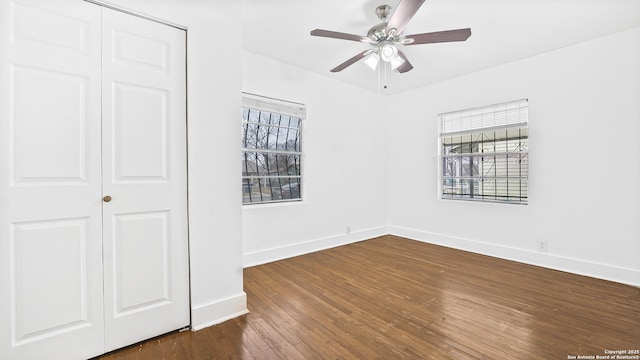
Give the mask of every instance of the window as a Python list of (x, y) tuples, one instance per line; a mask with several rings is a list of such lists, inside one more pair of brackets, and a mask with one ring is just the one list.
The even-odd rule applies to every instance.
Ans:
[(243, 204), (265, 203), (301, 200), (302, 179), (301, 174), (301, 160), (302, 156), (301, 139), (301, 126), (306, 113), (304, 105), (267, 98), (249, 94), (243, 94), (242, 121), (242, 174)]
[(441, 172), (441, 198), (446, 199), (458, 199), (526, 204), (528, 199), (528, 99), (514, 101), (478, 108), (440, 114), (441, 130), (440, 138), (442, 167)]

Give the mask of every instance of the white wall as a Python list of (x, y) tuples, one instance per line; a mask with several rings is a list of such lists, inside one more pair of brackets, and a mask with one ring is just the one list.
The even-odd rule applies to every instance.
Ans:
[(189, 213), (192, 326), (196, 329), (226, 320), (246, 312), (246, 296), (243, 290), (242, 274), (241, 197), (241, 166), (237, 159), (240, 152), (240, 143), (238, 137), (238, 116), (241, 103), (241, 77), (240, 72), (241, 40), (224, 41), (224, 57), (215, 46), (225, 34), (241, 34), (241, 2), (228, 0), (203, 1), (149, 0), (108, 0), (107, 3), (187, 27), (188, 90)]
[[(320, 75), (254, 54), (244, 51), (242, 59), (242, 91), (307, 104), (307, 118), (303, 124), (303, 165), (302, 202), (268, 205), (247, 205), (243, 207), (244, 266), (249, 266), (369, 238), (387, 233), (386, 224), (386, 170), (387, 138), (383, 109), (384, 96), (379, 99), (378, 94)], [(346, 234), (346, 226), (351, 227), (351, 234)], [(240, 119), (236, 124), (240, 130)], [(240, 142), (238, 130), (236, 138)], [(240, 155), (237, 160), (240, 165)]]
[[(420, 240), (640, 286), (640, 160), (640, 27), (630, 30), (447, 81), (391, 97), (389, 101), (389, 221), (392, 233)], [(439, 200), (437, 192), (438, 173), (437, 146), (438, 131), (437, 113), (497, 103), (522, 98), (529, 98), (530, 144), (529, 206)], [(540, 238), (548, 241), (548, 253), (536, 252), (536, 243)]]

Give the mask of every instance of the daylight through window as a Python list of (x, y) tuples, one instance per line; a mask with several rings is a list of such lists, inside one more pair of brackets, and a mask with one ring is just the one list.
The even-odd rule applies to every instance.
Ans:
[(242, 174), (243, 204), (250, 204), (301, 200), (301, 190), (302, 186), (301, 167), (302, 150), (301, 145), (301, 127), (306, 111), (304, 106), (300, 104), (281, 101), (243, 93), (242, 122)]
[(440, 140), (441, 146), (441, 176), (442, 198), (501, 202), (526, 204), (528, 199), (528, 99), (514, 101), (478, 108), (440, 114), (441, 130)]

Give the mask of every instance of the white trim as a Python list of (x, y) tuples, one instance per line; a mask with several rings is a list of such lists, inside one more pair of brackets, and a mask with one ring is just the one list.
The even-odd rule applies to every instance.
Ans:
[(403, 227), (392, 226), (388, 229), (390, 234), (418, 241), (452, 248), (532, 265), (551, 269), (630, 285), (640, 287), (640, 271), (611, 265), (534, 251), (488, 243), (472, 239), (463, 238), (417, 230)]
[(349, 244), (366, 240), (380, 236), (387, 235), (389, 232), (387, 226), (353, 231), (349, 234), (343, 234), (315, 239), (301, 242), (284, 246), (246, 253), (243, 256), (243, 265), (245, 268), (255, 266), (280, 260), (310, 253)]
[(222, 299), (209, 303), (192, 307), (191, 312), (191, 329), (195, 331), (224, 322), (231, 319), (247, 314), (249, 312), (246, 305), (247, 304), (246, 293), (243, 292), (235, 296)]

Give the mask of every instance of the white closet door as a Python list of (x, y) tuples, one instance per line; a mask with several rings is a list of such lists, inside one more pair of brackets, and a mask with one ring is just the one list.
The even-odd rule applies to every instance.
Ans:
[[(185, 31), (102, 8), (79, 0), (0, 0), (0, 359), (82, 359), (189, 325), (189, 303), (187, 245)], [(107, 194), (113, 198), (109, 203), (102, 200)]]
[(112, 200), (104, 203), (105, 339), (107, 351), (189, 325), (186, 152), (186, 110), (185, 31), (104, 8), (103, 13), (103, 118), (103, 196), (110, 196)]
[(0, 322), (0, 359), (60, 359), (83, 358), (100, 353), (103, 349), (103, 318), (100, 151), (100, 8), (77, 0), (30, 1), (26, 0), (0, 0)]

